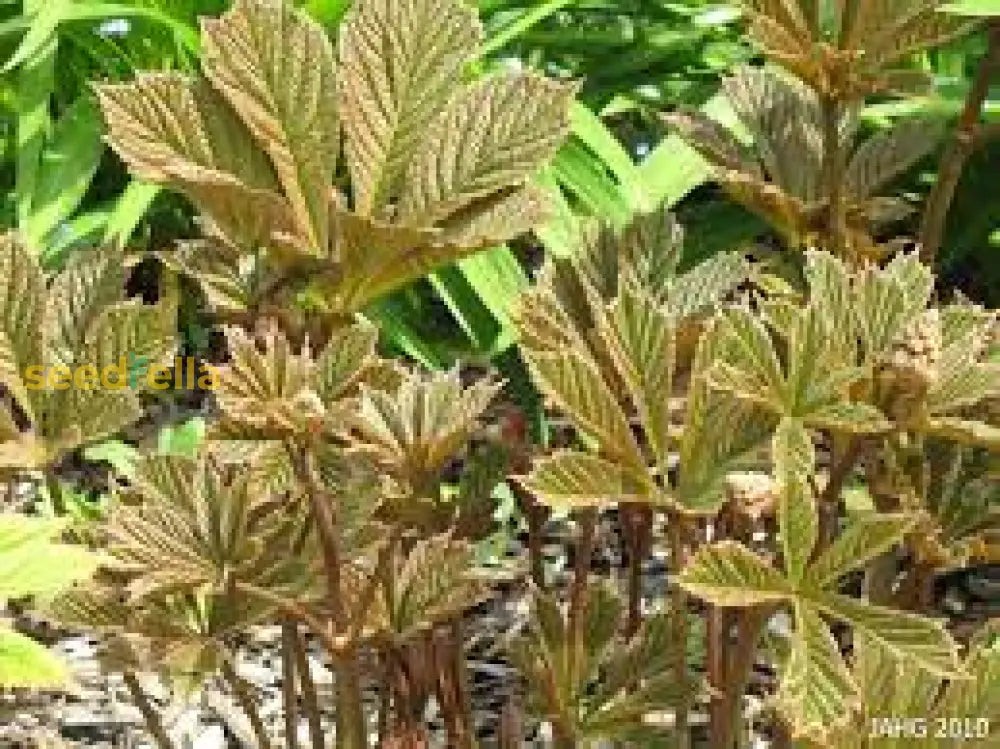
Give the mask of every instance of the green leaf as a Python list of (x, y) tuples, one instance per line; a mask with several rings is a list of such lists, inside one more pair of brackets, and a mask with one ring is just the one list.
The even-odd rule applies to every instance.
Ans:
[(162, 454), (172, 454), (192, 458), (196, 457), (205, 438), (206, 428), (205, 418), (199, 417), (193, 417), (175, 426), (166, 426), (161, 429), (157, 438), (157, 451)]
[[(535, 74), (496, 76), (479, 81), (454, 99), (435, 121), (431, 122), (415, 147), (402, 189), (398, 210), (401, 221), (429, 225), (448, 218), (467, 206), (502, 189), (520, 185), (553, 155), (565, 137), (568, 127), (568, 106), (574, 92), (572, 88)], [(470, 141), (477, 144), (475, 148), (468, 148)]]
[(861, 402), (841, 402), (822, 406), (810, 412), (804, 420), (810, 428), (823, 429), (846, 434), (858, 435), (883, 433), (891, 429), (892, 425), (877, 407)]
[(938, 10), (942, 12), (965, 16), (1000, 16), (1000, 0), (959, 0), (957, 1), (943, 5)]
[(77, 98), (63, 113), (55, 125), (49, 140), (41, 154), (41, 161), (31, 202), (31, 212), (28, 222), (20, 227), (29, 246), (44, 249), (49, 235), (60, 223), (68, 219), (81, 202), (99, 163), (104, 148), (101, 138), (101, 124), (97, 109), (90, 95), (85, 94)]
[(666, 466), (670, 444), (670, 396), (672, 389), (675, 349), (675, 325), (670, 316), (648, 295), (629, 285), (622, 288), (604, 318), (600, 330), (613, 360), (625, 383), (640, 419), (641, 425), (660, 469)]
[(721, 315), (719, 325), (720, 334), (723, 338), (719, 351), (720, 359), (710, 375), (714, 386), (753, 403), (781, 410), (784, 400), (785, 380), (781, 365), (767, 330), (755, 314), (745, 308), (727, 308)]
[(820, 739), (850, 717), (852, 707), (856, 702), (856, 687), (840, 653), (840, 649), (829, 629), (814, 607), (798, 600), (794, 607), (795, 630), (791, 638), (791, 649), (780, 678), (780, 685), (776, 698), (781, 710), (790, 720), (793, 736), (808, 736)]
[(71, 678), (67, 666), (48, 650), (45, 646), (22, 634), (0, 626), (0, 685), (4, 688), (58, 689), (68, 686)]
[(561, 451), (536, 461), (531, 472), (521, 483), (541, 502), (551, 508), (571, 510), (595, 506), (600, 507), (622, 502), (642, 502), (651, 499), (650, 488), (637, 483), (631, 476), (618, 465), (589, 454), (566, 451)]
[(688, 592), (715, 605), (730, 607), (747, 607), (767, 603), (776, 603), (789, 600), (794, 594), (794, 590), (783, 576), (758, 556), (737, 542), (725, 541), (705, 546), (698, 551), (678, 577), (678, 584)]
[(203, 70), (213, 85), (228, 101), (268, 156), (289, 203), (297, 229), (317, 252), (327, 252), (329, 244), (330, 187), (339, 151), (340, 135), (334, 92), (337, 81), (334, 52), (325, 31), (289, 2), (273, 3), (266, 0), (239, 0), (219, 19), (205, 19), (202, 23), (204, 41)]
[(779, 491), (778, 523), (784, 561), (789, 578), (796, 583), (801, 579), (808, 560), (813, 552), (818, 536), (818, 514), (814, 494), (809, 482), (815, 471), (815, 452), (811, 437), (799, 419), (785, 418), (779, 423), (773, 439), (772, 448), (775, 476)]
[(515, 342), (516, 332), (510, 318), (513, 303), (529, 285), (528, 276), (510, 249), (501, 246), (482, 251), (461, 260), (452, 267), (446, 268), (432, 275), (430, 280), (468, 336), (480, 350), (495, 354), (506, 350)]
[(895, 657), (909, 660), (932, 673), (948, 678), (963, 675), (958, 660), (958, 647), (942, 622), (907, 612), (877, 606), (842, 595), (809, 591), (802, 594), (829, 615), (847, 623), (888, 651)]
[(59, 543), (53, 540), (65, 527), (65, 520), (36, 518), (17, 515), (4, 515), (0, 520), (0, 598), (18, 598), (26, 596), (49, 596), (66, 589), (75, 582), (90, 577), (97, 568), (99, 557), (82, 546)]
[(335, 331), (316, 361), (319, 380), (318, 393), (329, 403), (341, 397), (353, 387), (366, 366), (372, 363), (375, 357), (378, 338), (378, 328), (367, 322), (360, 322)]
[(914, 516), (899, 514), (872, 514), (857, 516), (809, 567), (803, 581), (804, 585), (818, 589), (826, 588), (833, 584), (842, 576), (865, 565), (868, 561), (887, 551), (902, 540), (905, 534), (915, 523)]
[(8, 59), (0, 71), (6, 74), (26, 63), (34, 62), (55, 39), (57, 29), (71, 3), (67, 0), (51, 0), (34, 4), (35, 10), (32, 16), (27, 32), (14, 52)]
[[(672, 135), (663, 139), (640, 164), (639, 171), (650, 204), (672, 206), (678, 203), (693, 190), (708, 181), (713, 176), (713, 169), (702, 156), (678, 136)], [(712, 97), (701, 110), (709, 117), (725, 124), (735, 124), (736, 117), (726, 96), (720, 93)]]
[[(378, 215), (389, 200), (401, 193), (404, 176), (415, 155), (417, 144), (428, 135), (428, 130), (461, 80), (462, 67), (480, 46), (482, 33), (473, 11), (455, 0), (363, 0), (356, 2), (341, 27), (340, 46), (339, 105), (347, 140), (346, 153), (356, 210), (363, 215)], [(394, 33), (384, 33), (387, 28), (395, 29)]]
[(577, 428), (598, 441), (603, 454), (616, 459), (631, 470), (638, 479), (647, 475), (646, 466), (625, 414), (596, 366), (590, 359), (573, 352), (540, 352), (525, 350), (524, 356), (536, 384), (544, 395), (552, 399), (573, 421)]
[(83, 456), (86, 460), (98, 462), (107, 462), (118, 475), (128, 478), (134, 474), (136, 457), (140, 454), (134, 446), (119, 440), (109, 440), (88, 446), (83, 451)]
[(657, 204), (649, 200), (637, 167), (628, 153), (614, 134), (588, 106), (578, 101), (573, 103), (570, 112), (570, 121), (572, 134), (588, 147), (608, 168), (618, 181), (622, 193), (627, 203), (636, 214), (652, 210)]
[(161, 189), (158, 185), (138, 180), (131, 180), (117, 199), (107, 219), (104, 234), (104, 241), (123, 248), (129, 240)]

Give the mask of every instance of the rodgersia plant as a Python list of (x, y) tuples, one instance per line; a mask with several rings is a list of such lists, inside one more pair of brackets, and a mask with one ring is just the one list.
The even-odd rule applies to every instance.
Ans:
[(457, 492), (449, 492), (444, 475), (479, 429), (480, 416), (499, 388), (490, 382), (464, 386), (457, 372), (425, 375), (376, 356), (377, 330), (356, 316), (371, 301), (453, 260), (526, 231), (541, 215), (541, 197), (529, 180), (565, 136), (573, 88), (528, 72), (490, 75), (469, 82), (466, 69), (477, 53), (482, 32), (472, 11), (456, 0), (364, 0), (353, 5), (335, 46), (320, 27), (289, 4), (270, 0), (239, 0), (226, 14), (203, 24), (202, 75), (146, 74), (129, 84), (97, 86), (111, 144), (137, 177), (181, 191), (200, 212), (205, 237), (161, 257), (198, 282), (222, 320), (230, 356), (213, 393), (218, 416), (198, 457), (147, 455), (117, 489), (103, 534), (111, 558), (92, 586), (59, 598), (46, 608), (55, 619), (107, 633), (107, 663), (121, 669), (161, 748), (174, 744), (135, 673), (154, 670), (195, 685), (218, 673), (228, 682), (261, 748), (273, 743), (251, 687), (236, 670), (231, 635), (257, 624), (282, 623), (285, 734), (294, 743), (300, 694), (314, 748), (326, 745), (317, 693), (304, 653), (303, 626), (320, 640), (336, 672), (336, 745), (367, 747), (370, 731), (362, 700), (362, 650), (377, 659), (385, 692), (378, 728), (385, 746), (413, 746), (424, 740), (421, 715), (430, 696), (436, 696), (454, 746), (472, 746), (473, 730), (462, 661), (461, 614), (488, 590), (474, 573), (472, 544), (492, 530), (491, 491), (504, 472), (503, 449), (485, 443), (467, 456)]
[[(792, 735), (828, 747), (862, 703), (863, 687), (848, 666), (830, 624), (847, 625), (856, 643), (855, 662), (865, 653), (938, 680), (948, 678), (959, 692), (965, 675), (952, 634), (911, 595), (905, 578), (983, 553), (984, 530), (993, 525), (984, 470), (976, 476), (938, 458), (941, 448), (959, 457), (997, 450), (998, 428), (976, 419), (974, 409), (1000, 389), (997, 365), (984, 358), (996, 315), (964, 302), (930, 308), (933, 278), (914, 255), (897, 255), (883, 269), (869, 264), (856, 270), (827, 252), (809, 250), (805, 259), (805, 287), (799, 298), (769, 296), (760, 289), (772, 286), (738, 258), (722, 256), (678, 274), (679, 238), (668, 215), (646, 216), (618, 236), (606, 231), (568, 261), (552, 261), (522, 302), (518, 319), (526, 359), (537, 386), (578, 429), (579, 446), (537, 460), (522, 484), (545, 504), (573, 512), (582, 530), (578, 553), (589, 557), (595, 507), (644, 502), (666, 516), (677, 577), (671, 581), (669, 645), (680, 693), (658, 692), (658, 699), (675, 710), (678, 741), (688, 744), (686, 718), (698, 683), (683, 660), (691, 597), (710, 604), (707, 649), (711, 746), (729, 747), (764, 624), (780, 611), (792, 622), (775, 653), (779, 681), (773, 704)], [(618, 655), (612, 650), (591, 651), (593, 607), (608, 608), (586, 585), (587, 562), (578, 565), (564, 625), (555, 604), (541, 597), (526, 648), (530, 686), (554, 727), (559, 745), (650, 731), (644, 712), (625, 710), (630, 687), (643, 705), (658, 674), (640, 676), (609, 699), (621, 709), (594, 725), (591, 681), (599, 692)], [(841, 527), (837, 521), (842, 492), (864, 474), (873, 504)], [(749, 510), (773, 514), (777, 532), (763, 548), (732, 521)], [(953, 493), (965, 481), (980, 487), (983, 498), (962, 511)], [(841, 582), (856, 569), (868, 572), (863, 598), (846, 593)], [(1000, 705), (986, 695), (976, 709), (993, 716)], [(897, 584), (897, 559), (905, 556), (914, 565)], [(705, 518), (714, 531), (709, 539), (696, 530)], [(694, 350), (683, 341), (696, 328)], [(637, 648), (650, 631), (639, 627)], [(675, 397), (685, 408), (669, 409)]]
[[(748, 17), (748, 36), (774, 66), (737, 71), (724, 85), (738, 116), (754, 141), (747, 147), (722, 127), (697, 113), (674, 114), (667, 117), (718, 171), (721, 183), (734, 198), (769, 221), (794, 246), (822, 248), (854, 262), (893, 254), (880, 238), (884, 224), (907, 214), (908, 205), (878, 195), (884, 186), (927, 154), (939, 141), (939, 128), (911, 119), (858, 144), (858, 115), (867, 98), (876, 95), (908, 95), (928, 89), (928, 75), (906, 63), (915, 54), (966, 33), (973, 25), (968, 19), (942, 14), (938, 0), (907, 2), (851, 0), (747, 0), (737, 3)], [(936, 199), (927, 206), (930, 213), (939, 210)]]
[[(423, 717), (432, 698), (441, 711), (449, 748), (477, 744), (464, 663), (464, 616), (493, 589), (476, 564), (476, 544), (493, 531), (494, 487), (506, 477), (535, 503), (570, 514), (578, 529), (572, 576), (564, 597), (534, 558), (531, 621), (511, 639), (510, 654), (524, 677), (528, 711), (550, 723), (556, 746), (693, 744), (698, 718), (707, 711), (710, 746), (733, 749), (743, 734), (743, 699), (759, 662), (778, 674), (761, 723), (780, 745), (874, 747), (880, 719), (1000, 720), (1000, 664), (991, 626), (969, 639), (934, 615), (936, 575), (996, 556), (997, 314), (968, 302), (936, 300), (932, 271), (882, 237), (881, 224), (901, 209), (884, 188), (933, 145), (927, 129), (913, 123), (857, 144), (857, 111), (866, 96), (911, 89), (919, 77), (901, 64), (905, 55), (963, 32), (964, 25), (934, 13), (935, 2), (745, 2), (753, 38), (784, 71), (741, 69), (726, 88), (754, 144), (747, 145), (692, 114), (674, 117), (735, 197), (766, 218), (796, 253), (781, 273), (736, 251), (689, 265), (680, 226), (665, 209), (641, 215), (623, 229), (588, 226), (571, 256), (548, 259), (514, 313), (523, 358), (537, 390), (572, 426), (566, 446), (508, 466), (508, 449), (483, 428), (503, 384), (457, 371), (426, 373), (378, 355), (378, 332), (363, 316), (367, 304), (438, 266), (525, 232), (544, 209), (531, 179), (566, 135), (572, 88), (528, 72), (470, 76), (482, 32), (460, 0), (357, 0), (334, 43), (299, 11), (277, 0), (239, 0), (222, 17), (204, 22), (202, 75), (157, 74), (98, 89), (111, 144), (136, 176), (183, 193), (200, 212), (204, 236), (160, 257), (199, 284), (219, 317), (229, 357), (218, 373), (208, 437), (196, 455), (145, 454), (113, 484), (109, 515), (87, 534), (106, 549), (95, 577), (42, 607), (55, 620), (101, 633), (103, 663), (121, 672), (160, 749), (176, 742), (143, 682), (152, 673), (183, 692), (220, 677), (247, 718), (246, 744), (275, 745), (254, 686), (241, 676), (236, 637), (259, 624), (281, 625), (284, 743), (295, 747), (300, 712), (313, 748), (382, 746), (421, 747), (432, 741)], [(53, 280), (9, 237), (0, 246), (0, 380), (5, 390), (0, 456), (5, 469), (46, 470), (83, 444), (112, 434), (142, 416), (141, 391), (27, 387), (26, 366), (97, 366), (130, 352), (153, 364), (173, 354), (176, 299), (170, 272), (157, 304), (124, 299), (124, 259), (112, 251), (81, 254)], [(625, 597), (589, 578), (599, 519), (612, 506), (622, 522), (629, 566)], [(320, 643), (335, 674), (335, 738), (332, 742), (304, 643), (308, 632)], [(643, 563), (660, 543), (670, 551), (666, 601), (653, 612), (645, 605)], [(380, 687), (377, 722), (361, 697), (370, 682)]]
[(170, 259), (200, 282), (220, 311), (237, 317), (265, 313), (282, 320), (290, 332), (300, 332), (304, 323), (293, 302), (307, 300), (320, 331), (364, 308), (367, 303), (441, 265), (524, 232), (541, 218), (542, 198), (526, 181), (556, 148), (566, 133), (573, 88), (529, 72), (489, 75), (467, 83), (465, 67), (476, 56), (482, 33), (473, 11), (454, 0), (373, 0), (357, 3), (341, 26), (339, 43), (335, 48), (322, 29), (288, 3), (242, 0), (220, 18), (203, 22), (202, 76), (192, 79), (176, 74), (147, 74), (128, 84), (98, 86), (111, 144), (136, 176), (183, 192), (202, 214), (206, 236)]

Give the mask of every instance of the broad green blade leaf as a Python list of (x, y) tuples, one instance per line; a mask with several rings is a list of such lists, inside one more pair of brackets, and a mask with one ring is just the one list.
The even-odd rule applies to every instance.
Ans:
[(290, 3), (271, 0), (237, 0), (232, 9), (218, 19), (205, 19), (202, 24), (204, 41), (203, 68), (211, 83), (225, 97), (269, 157), (292, 211), (297, 229), (315, 252), (325, 253), (329, 247), (329, 216), (331, 185), (339, 150), (340, 132), (337, 118), (335, 88), (337, 81), (333, 48), (323, 29)]
[(798, 600), (794, 607), (795, 629), (791, 637), (791, 650), (780, 677), (780, 685), (776, 698), (783, 713), (788, 717), (794, 737), (808, 736), (820, 740), (850, 718), (851, 709), (857, 702), (855, 685), (841, 655), (839, 647), (828, 627), (814, 607)]
[[(706, 160), (678, 136), (670, 135), (662, 140), (639, 165), (639, 172), (650, 204), (674, 206), (693, 190), (711, 178), (713, 170)], [(702, 109), (706, 115), (724, 124), (735, 124), (736, 117), (726, 96), (719, 92), (709, 100)]]
[(773, 438), (772, 449), (775, 477), (779, 490), (778, 522), (784, 561), (789, 579), (796, 583), (802, 578), (806, 564), (812, 553), (818, 537), (818, 515), (815, 496), (808, 480), (815, 472), (815, 451), (811, 437), (800, 420), (785, 417), (779, 424)]
[(568, 107), (574, 92), (572, 88), (532, 73), (487, 78), (476, 83), (452, 101), (438, 119), (432, 122), (416, 146), (412, 162), (407, 171), (399, 206), (400, 219), (405, 222), (427, 225), (446, 219), (469, 205), (502, 189), (521, 184), (555, 153), (568, 131)]
[(869, 637), (896, 657), (910, 660), (930, 672), (945, 677), (963, 676), (959, 663), (957, 645), (941, 621), (893, 609), (886, 608), (838, 594), (809, 591), (803, 595), (827, 614), (851, 625), (856, 631)]
[(108, 217), (103, 237), (104, 241), (118, 247), (124, 247), (161, 189), (158, 185), (138, 180), (132, 180), (116, 200), (115, 204)]
[(355, 3), (341, 30), (340, 46), (339, 105), (346, 136), (346, 153), (354, 195), (354, 207), (361, 215), (378, 215), (402, 190), (404, 176), (416, 153), (417, 143), (429, 135), (427, 131), (459, 84), (463, 67), (476, 51), (483, 35), (473, 11), (457, 0), (361, 0)]
[(819, 589), (830, 587), (842, 576), (865, 565), (868, 561), (885, 552), (901, 541), (908, 530), (913, 526), (916, 519), (912, 516), (900, 514), (872, 514), (858, 516), (847, 526), (827, 549), (808, 568), (803, 583), (808, 587)]
[(167, 426), (161, 429), (157, 437), (157, 450), (159, 454), (178, 455), (193, 459), (197, 456), (205, 440), (206, 424), (205, 419), (201, 417), (193, 417), (182, 423), (175, 426)]
[(625, 382), (657, 464), (661, 469), (666, 466), (670, 444), (670, 398), (672, 390), (675, 348), (675, 324), (669, 315), (648, 295), (630, 284), (621, 288), (617, 297), (604, 317), (600, 331), (618, 371)]
[(46, 2), (26, 4), (25, 11), (34, 10), (27, 32), (14, 52), (3, 65), (2, 71), (5, 75), (26, 63), (36, 62), (38, 56), (46, 54), (45, 50), (54, 44), (57, 30), (71, 4), (68, 0), (50, 0)]
[(506, 350), (515, 342), (517, 334), (510, 317), (513, 305), (529, 285), (528, 276), (513, 253), (507, 247), (501, 246), (482, 251), (464, 258), (451, 267), (438, 271), (430, 279), (436, 290), (448, 306), (454, 316), (478, 349), (496, 354)]
[(745, 607), (768, 603), (785, 602), (794, 596), (794, 590), (785, 578), (758, 556), (737, 542), (724, 541), (702, 547), (690, 561), (678, 578), (678, 584), (688, 592), (715, 605), (730, 607)]
[(0, 520), (0, 598), (18, 598), (26, 596), (46, 597), (66, 589), (76, 582), (88, 578), (97, 568), (100, 558), (82, 546), (59, 543), (55, 539), (66, 526), (62, 519), (35, 518), (17, 515), (4, 515)]
[(647, 475), (646, 465), (629, 425), (628, 420), (597, 367), (591, 360), (573, 352), (538, 352), (525, 350), (524, 355), (536, 385), (544, 395), (552, 399), (564, 413), (568, 415), (579, 429), (599, 442), (602, 454), (617, 460), (631, 471), (638, 480)]
[(0, 631), (0, 685), (4, 688), (57, 689), (69, 686), (71, 678), (66, 665), (55, 656), (48, 648), (25, 635), (3, 627)]
[(566, 451), (561, 451), (537, 461), (528, 476), (523, 479), (523, 486), (545, 505), (562, 510), (572, 510), (594, 506), (601, 507), (623, 502), (643, 502), (652, 500), (651, 488), (637, 483), (629, 473), (616, 464), (589, 454)]

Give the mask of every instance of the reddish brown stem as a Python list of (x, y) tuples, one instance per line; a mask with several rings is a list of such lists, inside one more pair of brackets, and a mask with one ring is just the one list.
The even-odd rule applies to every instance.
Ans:
[(929, 265), (934, 263), (942, 243), (948, 214), (966, 162), (977, 142), (982, 109), (989, 93), (990, 81), (1000, 63), (1000, 23), (994, 21), (988, 29), (988, 49), (980, 63), (968, 94), (955, 131), (941, 158), (937, 179), (927, 201), (920, 232), (920, 251), (922, 260)]

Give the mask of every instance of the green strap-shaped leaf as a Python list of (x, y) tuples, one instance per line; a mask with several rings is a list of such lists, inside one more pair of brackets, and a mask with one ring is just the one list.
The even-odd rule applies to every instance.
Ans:
[(621, 502), (639, 502), (652, 500), (651, 488), (636, 483), (629, 473), (616, 464), (586, 453), (563, 451), (543, 458), (536, 462), (531, 472), (523, 481), (524, 486), (542, 503), (553, 508), (571, 510), (585, 507), (604, 506)]
[(431, 125), (417, 144), (413, 162), (407, 172), (398, 210), (402, 221), (428, 225), (444, 219), (468, 205), (501, 189), (520, 184), (552, 156), (567, 134), (569, 125), (568, 109), (574, 92), (572, 88), (532, 73), (493, 77), (479, 81), (457, 97)]
[(807, 562), (813, 552), (818, 536), (818, 515), (815, 497), (808, 480), (815, 472), (815, 452), (811, 437), (799, 419), (785, 418), (779, 423), (772, 442), (772, 448), (775, 476), (779, 489), (778, 522), (784, 560), (789, 578), (795, 582), (801, 579)]
[(841, 655), (839, 646), (816, 609), (805, 602), (797, 601), (794, 607), (794, 631), (791, 637), (791, 648), (780, 677), (780, 687), (776, 697), (781, 710), (788, 717), (794, 737), (806, 736), (821, 739), (849, 718), (851, 708), (857, 701), (855, 685)]
[(329, 218), (331, 185), (339, 149), (339, 126), (337, 118), (335, 88), (337, 80), (334, 53), (326, 32), (292, 4), (278, 0), (239, 0), (221, 18), (203, 20), (203, 69), (214, 87), (228, 100), (268, 156), (293, 212), (295, 225), (313, 249), (324, 253), (329, 245)]
[(831, 586), (842, 576), (862, 566), (899, 543), (916, 520), (913, 516), (898, 514), (867, 514), (855, 518), (823, 553), (810, 566), (803, 581), (806, 586), (821, 589)]
[(355, 209), (363, 215), (378, 215), (390, 200), (400, 194), (404, 176), (416, 152), (417, 144), (428, 136), (427, 131), (460, 82), (463, 65), (475, 54), (483, 36), (474, 12), (457, 0), (361, 0), (355, 3), (342, 28), (339, 50), (340, 58), (339, 101), (346, 137), (346, 154), (351, 174)]
[(731, 607), (744, 607), (790, 600), (794, 595), (794, 591), (786, 579), (757, 555), (736, 542), (726, 541), (702, 547), (690, 561), (678, 578), (678, 584), (688, 592), (715, 605)]
[(802, 594), (826, 613), (851, 625), (855, 630), (869, 637), (896, 657), (911, 660), (926, 670), (944, 677), (962, 676), (956, 643), (940, 621), (905, 612), (873, 605), (853, 598), (833, 593), (809, 592)]

